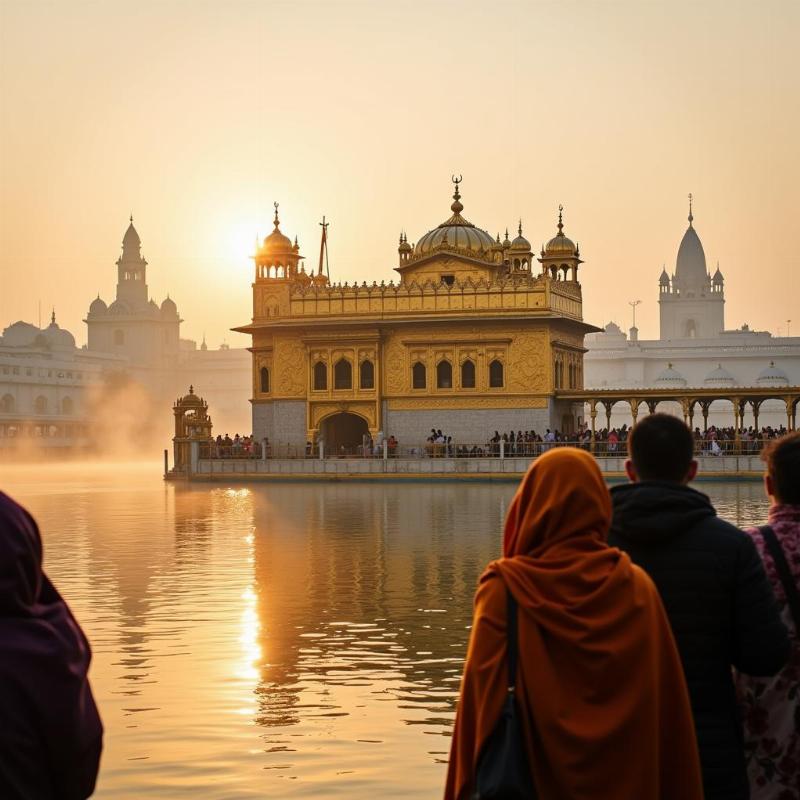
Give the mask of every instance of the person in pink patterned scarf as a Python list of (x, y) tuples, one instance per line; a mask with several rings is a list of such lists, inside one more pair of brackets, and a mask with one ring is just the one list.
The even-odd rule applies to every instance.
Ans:
[(800, 431), (772, 441), (761, 454), (768, 467), (764, 479), (766, 491), (771, 500), (767, 526), (748, 530), (761, 555), (781, 610), (782, 619), (791, 636), (792, 648), (789, 662), (776, 676), (769, 678), (752, 677), (739, 674), (737, 681), (742, 714), (752, 800), (800, 800), (800, 641), (798, 627), (800, 615), (800, 486)]

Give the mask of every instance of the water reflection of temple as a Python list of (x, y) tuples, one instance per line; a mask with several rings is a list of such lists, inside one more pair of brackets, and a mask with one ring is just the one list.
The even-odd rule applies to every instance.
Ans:
[(502, 521), (513, 487), (478, 486), (466, 494), (451, 487), (326, 485), (321, 487), (285, 486), (279, 492), (255, 490), (254, 564), (263, 657), (259, 695), (259, 723), (268, 726), (286, 726), (313, 715), (338, 714), (333, 687), (362, 687), (364, 694), (380, 695), (401, 708), (417, 707), (422, 714), (404, 711), (406, 721), (448, 726), (471, 621), (471, 605), (476, 581), (486, 564), (499, 553)]

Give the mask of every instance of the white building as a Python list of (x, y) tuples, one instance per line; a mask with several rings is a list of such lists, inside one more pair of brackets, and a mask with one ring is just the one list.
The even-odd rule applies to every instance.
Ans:
[(204, 341), (199, 350), (194, 341), (180, 338), (181, 319), (176, 304), (169, 296), (158, 305), (149, 295), (146, 277), (148, 263), (141, 254), (141, 241), (131, 219), (122, 241), (122, 254), (116, 263), (117, 271), (116, 298), (108, 305), (98, 296), (91, 304), (86, 318), (89, 350), (122, 355), (128, 360), (127, 375), (147, 390), (152, 402), (154, 414), (163, 420), (165, 406), (170, 407), (175, 397), (184, 395), (190, 383), (208, 400), (216, 427), (233, 432), (249, 433), (251, 411), (247, 400), (251, 389), (251, 357), (247, 348), (231, 348), (224, 344), (217, 350), (209, 350)]
[[(608, 323), (603, 332), (585, 336), (586, 353), (584, 362), (585, 388), (732, 387), (772, 387), (779, 398), (781, 386), (800, 385), (800, 337), (774, 337), (770, 332), (750, 330), (747, 324), (736, 330), (726, 330), (724, 322), (724, 279), (718, 265), (713, 276), (708, 273), (703, 245), (693, 225), (693, 216), (690, 204), (689, 224), (678, 249), (675, 272), (671, 278), (664, 269), (659, 280), (660, 336), (659, 340), (640, 340), (635, 326), (626, 335), (615, 322)], [(785, 407), (781, 401), (766, 401), (758, 423), (765, 425), (785, 424)], [(719, 402), (712, 406), (710, 420), (713, 425), (733, 425), (730, 403)], [(617, 414), (611, 424), (631, 421)]]
[(92, 354), (76, 347), (73, 335), (57, 325), (54, 312), (50, 325), (42, 329), (21, 320), (6, 328), (0, 338), (0, 449), (13, 448), (56, 449), (89, 446), (95, 404), (109, 376), (125, 367), (125, 358), (107, 354)]
[(117, 262), (116, 298), (108, 305), (98, 296), (91, 304), (87, 315), (88, 345), (78, 349), (73, 335), (56, 324), (55, 315), (46, 329), (20, 320), (6, 328), (0, 338), (0, 449), (41, 450), (115, 446), (122, 454), (130, 446), (151, 450), (164, 441), (169, 431), (169, 410), (175, 397), (183, 395), (191, 383), (209, 400), (217, 431), (246, 434), (250, 432), (251, 355), (246, 348), (231, 348), (225, 344), (214, 350), (179, 337), (181, 320), (175, 302), (168, 297), (159, 305), (150, 298), (146, 279), (147, 262), (141, 254), (141, 241), (131, 219), (122, 241), (122, 253)]

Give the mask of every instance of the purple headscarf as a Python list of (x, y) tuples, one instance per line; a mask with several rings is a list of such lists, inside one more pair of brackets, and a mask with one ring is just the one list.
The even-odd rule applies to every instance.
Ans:
[(89, 643), (68, 607), (42, 570), (42, 544), (37, 525), (30, 514), (0, 491), (0, 721), (0, 795), (4, 798), (65, 798), (81, 800), (93, 792), (99, 763), (103, 730), (87, 677), (91, 654)]

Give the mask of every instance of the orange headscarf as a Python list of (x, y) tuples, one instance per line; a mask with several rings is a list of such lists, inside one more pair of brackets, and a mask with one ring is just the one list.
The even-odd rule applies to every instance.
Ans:
[(538, 458), (525, 475), (511, 504), (505, 524), (503, 558), (491, 563), (481, 578), (476, 595), (473, 624), (451, 750), (445, 800), (470, 798), (478, 757), (499, 716), (507, 690), (506, 641), (506, 586), (518, 602), (519, 650), (517, 689), (530, 764), (540, 797), (550, 800), (607, 800), (620, 798), (642, 800), (702, 800), (702, 785), (694, 728), (683, 672), (666, 616), (653, 583), (625, 554), (605, 543), (611, 519), (610, 497), (597, 464), (588, 453), (574, 448), (557, 448)]

